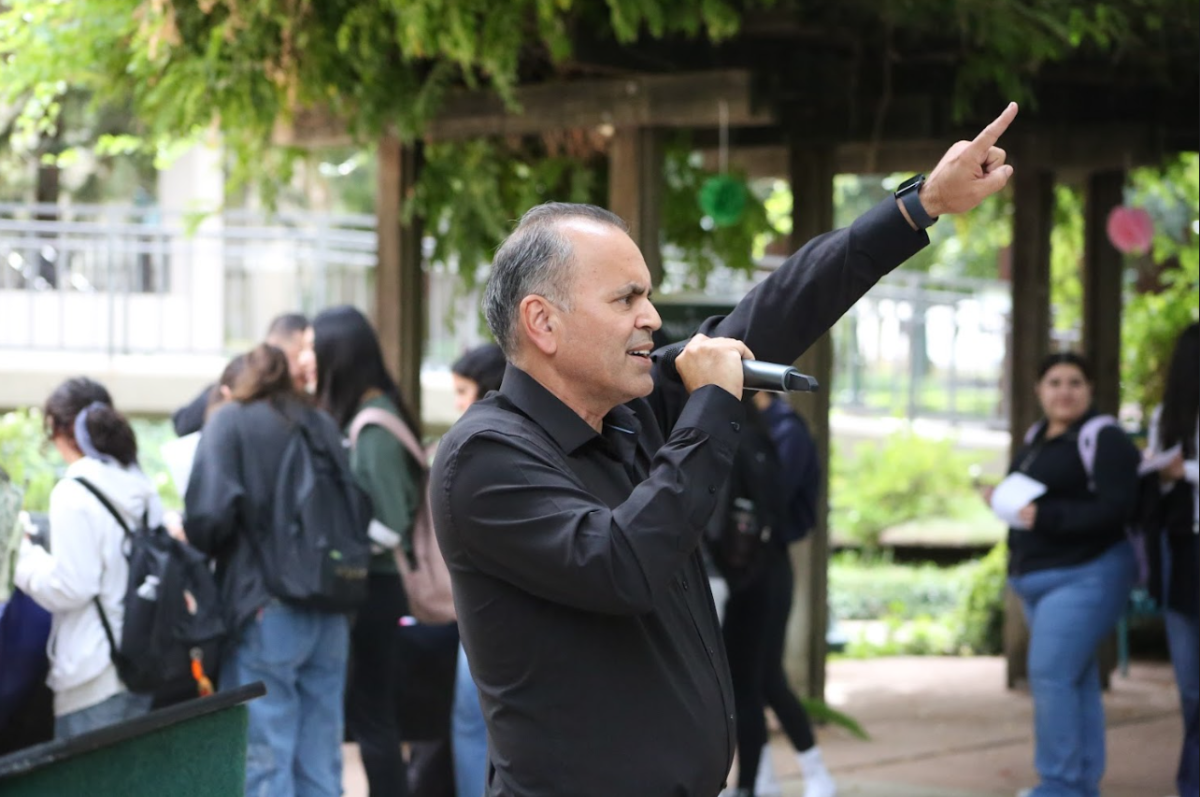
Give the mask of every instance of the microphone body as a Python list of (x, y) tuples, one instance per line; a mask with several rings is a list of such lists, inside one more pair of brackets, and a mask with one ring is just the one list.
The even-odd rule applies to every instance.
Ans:
[[(792, 366), (762, 362), (755, 360), (742, 360), (744, 390), (750, 390), (781, 393), (790, 392), (815, 392), (819, 387), (816, 379), (800, 372)], [(680, 378), (674, 361), (686, 346), (687, 340), (662, 347), (651, 353), (651, 360), (658, 364), (664, 375), (679, 382)]]

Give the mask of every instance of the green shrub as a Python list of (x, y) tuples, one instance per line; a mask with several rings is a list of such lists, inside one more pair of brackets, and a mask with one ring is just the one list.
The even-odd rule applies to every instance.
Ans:
[(918, 436), (910, 430), (889, 436), (878, 445), (861, 445), (853, 457), (844, 456), (840, 451), (833, 451), (830, 486), (831, 506), (830, 523), (834, 536), (851, 541), (870, 549), (878, 549), (880, 534), (889, 527), (914, 519), (932, 517), (960, 517), (976, 504), (970, 474), (975, 458), (955, 451), (952, 442), (931, 440)]
[(890, 613), (882, 619), (883, 637), (878, 639), (878, 634), (870, 634), (865, 628), (846, 645), (845, 657), (858, 659), (897, 656), (954, 655), (960, 652), (956, 644), (956, 628), (951, 616), (937, 617), (922, 615), (912, 619), (905, 619), (894, 613)]
[(1003, 652), (1003, 631), (1005, 611), (1005, 586), (1007, 575), (1008, 552), (1006, 542), (1000, 542), (981, 560), (974, 566), (967, 579), (963, 598), (956, 614), (959, 645), (964, 653), (979, 655), (997, 655)]
[(882, 560), (873, 561), (842, 552), (831, 560), (829, 571), (829, 602), (831, 615), (841, 620), (878, 619), (891, 615), (904, 619), (912, 619), (922, 615), (937, 616), (954, 612), (958, 608), (965, 571), (974, 565), (943, 568), (930, 564), (915, 566), (894, 565)]
[(45, 436), (41, 412), (36, 409), (11, 411), (0, 416), (0, 466), (6, 470), (13, 482), (25, 489), (23, 508), (29, 511), (44, 512), (48, 510), (49, 495), (64, 465), (53, 444), (49, 443)]
[[(49, 507), (49, 495), (55, 483), (65, 469), (65, 465), (54, 447), (45, 437), (41, 412), (36, 409), (10, 411), (0, 417), (0, 466), (6, 470), (15, 483), (26, 487), (23, 509), (33, 512), (47, 512)], [(133, 418), (131, 423), (138, 440), (140, 466), (153, 482), (165, 506), (170, 509), (181, 509), (182, 503), (160, 453), (161, 444), (175, 437), (169, 421), (164, 419)]]

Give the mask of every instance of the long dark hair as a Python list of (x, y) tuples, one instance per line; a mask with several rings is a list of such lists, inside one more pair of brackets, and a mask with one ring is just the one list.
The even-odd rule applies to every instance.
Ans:
[(314, 318), (312, 324), (317, 372), (316, 396), (320, 406), (332, 415), (341, 428), (348, 426), (361, 405), (365, 394), (372, 389), (380, 391), (395, 405), (401, 417), (419, 439), (421, 434), (420, 427), (407, 407), (395, 382), (387, 372), (377, 336), (364, 315), (352, 306), (342, 306), (324, 310)]
[(113, 408), (111, 395), (103, 385), (86, 377), (77, 377), (68, 380), (55, 389), (47, 399), (43, 408), (45, 428), (48, 436), (64, 435), (78, 445), (75, 434), (75, 423), (80, 413), (89, 408), (86, 418), (86, 431), (96, 451), (114, 458), (124, 467), (136, 463), (138, 453), (136, 437), (127, 419)]
[(1168, 374), (1160, 419), (1159, 434), (1162, 449), (1166, 450), (1178, 443), (1182, 443), (1185, 457), (1190, 459), (1196, 455), (1194, 434), (1197, 422), (1197, 414), (1200, 409), (1200, 324), (1192, 323), (1178, 337)]

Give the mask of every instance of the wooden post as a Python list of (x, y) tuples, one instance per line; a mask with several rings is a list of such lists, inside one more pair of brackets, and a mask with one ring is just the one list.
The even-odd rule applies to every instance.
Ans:
[(617, 128), (611, 143), (609, 173), (609, 209), (624, 219), (629, 227), (629, 234), (642, 251), (655, 286), (660, 284), (663, 277), (660, 232), (663, 189), (663, 151), (660, 131), (650, 128)]
[[(1009, 341), (1011, 347), (1010, 404), (1011, 453), (1020, 447), (1025, 431), (1041, 414), (1034, 392), (1037, 363), (1047, 352), (1050, 329), (1050, 239), (1054, 203), (1052, 174), (1031, 162), (1023, 165), (1018, 158), (1015, 163), (1012, 259), (1012, 308)], [(1007, 662), (1007, 684), (1011, 688), (1027, 677), (1028, 632), (1019, 602), (1009, 589), (1006, 593), (1004, 645)]]
[(1122, 297), (1122, 255), (1107, 238), (1106, 223), (1108, 212), (1123, 201), (1124, 171), (1106, 171), (1090, 174), (1087, 181), (1085, 212), (1083, 294), (1083, 349), (1092, 364), (1094, 372), (1094, 402), (1099, 411), (1115, 415), (1118, 411), (1120, 400), (1120, 356)]
[(374, 322), (380, 339), (386, 366), (397, 379), (401, 393), (416, 417), (420, 418), (421, 404), (420, 368), (425, 335), (425, 281), (422, 269), (421, 226), (417, 218), (409, 226), (402, 223), (401, 212), (414, 187), (420, 162), (419, 145), (405, 145), (393, 134), (385, 134), (379, 143), (378, 156), (379, 177), (377, 202), (378, 262), (376, 272)]
[[(807, 541), (794, 547), (792, 554), (795, 573), (794, 606), (790, 619), (786, 661), (790, 679), (799, 692), (813, 698), (824, 699), (825, 684), (826, 638), (828, 624), (827, 575), (829, 552), (828, 507), (828, 479), (830, 460), (829, 413), (833, 356), (832, 337), (827, 332), (799, 358), (795, 366), (818, 380), (820, 391), (810, 394), (791, 394), (792, 404), (808, 422), (816, 447), (821, 470), (815, 526)], [(794, 139), (789, 142), (789, 175), (793, 196), (793, 229), (790, 245), (794, 251), (812, 238), (833, 228), (834, 205), (833, 188), (833, 146)]]

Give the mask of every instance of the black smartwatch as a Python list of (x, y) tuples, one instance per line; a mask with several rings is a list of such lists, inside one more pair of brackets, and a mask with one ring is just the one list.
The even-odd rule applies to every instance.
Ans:
[(918, 174), (901, 183), (894, 193), (895, 199), (903, 205), (912, 221), (916, 226), (918, 230), (924, 230), (936, 223), (937, 219), (930, 216), (922, 205), (919, 196), (919, 191), (926, 179), (924, 174)]

